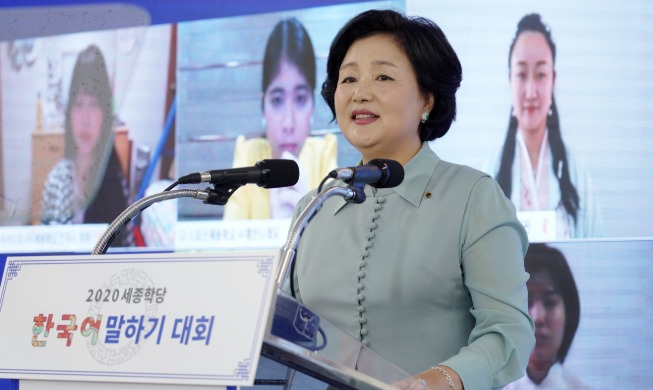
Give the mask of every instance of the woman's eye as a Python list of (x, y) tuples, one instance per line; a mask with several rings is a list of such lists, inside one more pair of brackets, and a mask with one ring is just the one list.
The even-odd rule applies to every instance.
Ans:
[(308, 100), (308, 96), (306, 95), (301, 94), (296, 96), (295, 100), (298, 105), (302, 105), (306, 104)]
[(284, 99), (280, 96), (271, 96), (270, 99), (270, 104), (271, 102), (272, 106), (277, 107), (281, 106), (284, 102)]
[(351, 77), (346, 77), (342, 79), (341, 83), (343, 84), (347, 83), (351, 83), (355, 82), (355, 78)]
[(377, 80), (382, 81), (389, 81), (393, 80), (390, 76), (384, 75), (379, 75), (377, 78)]
[(555, 295), (546, 297), (543, 302), (545, 308), (548, 309), (552, 309), (556, 307), (561, 302), (562, 298), (558, 295), (557, 294)]

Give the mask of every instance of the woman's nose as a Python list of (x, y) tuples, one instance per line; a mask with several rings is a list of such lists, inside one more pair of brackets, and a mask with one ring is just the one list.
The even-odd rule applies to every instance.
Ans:
[(293, 133), (295, 129), (295, 110), (292, 104), (287, 104), (284, 111), (283, 116), (282, 128), (285, 133)]
[(83, 107), (80, 111), (80, 115), (79, 115), (81, 123), (86, 124), (88, 124), (90, 120), (91, 114), (91, 110), (85, 107)]
[(533, 98), (537, 96), (537, 89), (534, 80), (530, 79), (526, 82), (525, 91), (525, 96), (528, 98)]
[(545, 311), (541, 302), (535, 302), (530, 305), (529, 310), (529, 314), (537, 326), (538, 323), (543, 323), (545, 315)]
[(353, 100), (358, 103), (370, 101), (372, 100), (372, 95), (371, 90), (369, 84), (365, 81), (362, 80), (358, 82), (353, 95)]

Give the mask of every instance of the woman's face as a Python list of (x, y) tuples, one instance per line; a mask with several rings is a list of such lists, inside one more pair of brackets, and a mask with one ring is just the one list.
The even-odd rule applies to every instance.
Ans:
[(103, 112), (95, 97), (87, 94), (82, 90), (78, 92), (73, 102), (70, 113), (70, 122), (77, 153), (81, 155), (88, 156), (92, 155), (99, 140), (101, 135), (103, 120)]
[(271, 146), (273, 158), (281, 158), (284, 151), (291, 152), (294, 156), (298, 156), (305, 140), (309, 135), (311, 126), (310, 122), (313, 111), (313, 96), (311, 88), (306, 79), (297, 66), (286, 60), (281, 60), (278, 74), (272, 81), (265, 91), (263, 102), (263, 109), (266, 122), (266, 135)]
[(551, 277), (547, 271), (542, 270), (532, 273), (527, 283), (529, 312), (535, 323), (535, 329), (536, 345), (529, 359), (528, 369), (532, 372), (548, 371), (549, 367), (556, 361), (557, 355), (563, 339), (565, 326), (565, 305), (562, 296), (553, 283)]
[(374, 158), (390, 158), (404, 164), (417, 153), (421, 145), (418, 128), (422, 112), (430, 112), (434, 102), (433, 94), (426, 95), (420, 92), (412, 66), (403, 50), (392, 37), (385, 35), (374, 35), (356, 41), (350, 46), (341, 64), (335, 96), (336, 117), (340, 128), (346, 139), (358, 150), (362, 153), (364, 162)]
[(527, 31), (520, 34), (515, 43), (510, 61), (510, 80), (513, 104), (513, 114), (516, 118), (521, 131), (532, 132), (543, 132), (546, 127), (546, 119), (552, 103), (552, 97), (555, 78), (555, 72), (553, 66), (553, 59), (551, 50), (545, 38), (540, 32)]

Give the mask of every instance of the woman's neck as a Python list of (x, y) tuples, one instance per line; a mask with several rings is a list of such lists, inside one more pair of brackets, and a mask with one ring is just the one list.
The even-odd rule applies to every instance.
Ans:
[(78, 191), (76, 192), (80, 200), (85, 200), (88, 195), (87, 189), (92, 180), (94, 180), (90, 176), (93, 166), (95, 160), (92, 155), (77, 154), (75, 161), (75, 184)]
[(403, 146), (398, 148), (391, 153), (386, 152), (370, 151), (372, 150), (367, 151), (359, 150), (362, 155), (362, 160), (363, 164), (367, 164), (370, 160), (379, 158), (382, 159), (389, 159), (394, 160), (398, 162), (404, 167), (420, 150), (422, 146), (421, 140), (408, 146)]
[(544, 139), (546, 132), (546, 128), (544, 127), (534, 131), (522, 130), (520, 127), (519, 131), (523, 138), (528, 152), (530, 162), (534, 172), (537, 172), (539, 158), (541, 149)]
[(530, 379), (536, 384), (540, 385), (549, 374), (551, 369), (556, 363), (558, 359), (542, 358), (535, 358), (531, 355), (527, 368), (527, 374)]
[(547, 376), (551, 367), (550, 365), (545, 368), (536, 370), (533, 370), (529, 368), (527, 370), (527, 374), (530, 379), (539, 386), (544, 380)]

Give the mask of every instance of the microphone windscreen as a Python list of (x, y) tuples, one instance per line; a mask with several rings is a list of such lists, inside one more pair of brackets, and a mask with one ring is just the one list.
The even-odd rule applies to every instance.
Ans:
[(375, 188), (390, 188), (395, 187), (401, 184), (404, 178), (404, 170), (402, 165), (398, 162), (394, 160), (386, 159), (372, 159), (369, 163), (377, 166), (382, 169), (384, 173), (382, 179), (376, 183)]
[(297, 163), (293, 160), (281, 159), (267, 159), (258, 162), (256, 165), (263, 170), (267, 180), (260, 186), (264, 188), (276, 188), (292, 186), (296, 184), (299, 179), (299, 168)]

